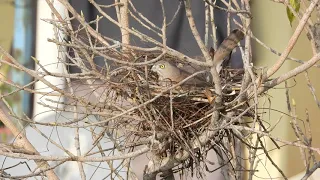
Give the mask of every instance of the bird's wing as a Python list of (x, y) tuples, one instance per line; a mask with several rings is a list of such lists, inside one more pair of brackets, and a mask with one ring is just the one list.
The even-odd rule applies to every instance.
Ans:
[[(199, 86), (208, 86), (210, 85), (212, 81), (211, 74), (208, 70), (206, 73), (201, 74), (197, 75), (186, 82), (185, 84)], [(179, 81), (181, 81), (195, 73), (206, 69), (202, 68), (198, 68), (196, 69), (192, 67), (189, 65), (185, 65), (184, 69), (180, 68), (180, 74)]]

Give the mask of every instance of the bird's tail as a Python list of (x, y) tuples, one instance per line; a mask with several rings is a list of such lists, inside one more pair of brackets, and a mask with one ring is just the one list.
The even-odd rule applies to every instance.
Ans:
[(222, 66), (221, 66), (224, 60), (232, 51), (237, 45), (244, 37), (244, 33), (240, 30), (238, 29), (236, 29), (232, 31), (228, 37), (223, 40), (225, 41), (223, 41), (215, 52), (213, 58), (213, 62), (218, 72), (218, 74), (221, 70)]

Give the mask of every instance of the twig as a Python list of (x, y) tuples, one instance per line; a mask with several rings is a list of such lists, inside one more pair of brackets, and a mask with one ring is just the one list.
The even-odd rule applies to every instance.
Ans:
[(290, 53), (294, 46), (297, 41), (298, 37), (299, 37), (311, 14), (319, 1), (320, 0), (314, 0), (313, 2), (312, 0), (308, 8), (301, 19), (295, 31), (290, 39), (286, 48), (277, 61), (272, 67), (267, 70), (265, 77), (263, 77), (263, 80), (270, 77), (271, 76), (281, 67), (289, 53)]
[[(4, 110), (0, 109), (0, 119), (3, 124), (5, 124), (6, 127), (10, 129), (10, 130), (16, 138), (16, 140), (14, 143), (16, 146), (25, 148), (25, 149), (34, 153), (35, 154), (37, 154), (35, 156), (41, 157), (40, 153), (37, 151), (25, 136), (23, 132), (20, 131), (22, 130), (18, 128), (3, 111)], [(48, 179), (53, 180), (57, 180), (59, 179), (52, 169), (50, 169), (50, 167), (47, 161), (48, 160), (38, 159), (34, 159), (36, 164), (39, 166), (41, 170), (45, 171), (45, 173)], [(7, 153), (6, 151), (6, 154), (10, 154), (12, 153)], [(0, 153), (1, 155), (1, 151)]]
[(320, 102), (317, 97), (315, 91), (316, 91), (312, 84), (311, 83), (307, 70), (305, 73), (305, 77), (307, 81), (307, 84), (309, 88), (311, 93), (312, 93), (314, 99), (318, 107), (319, 109), (320, 107)]
[[(125, 29), (129, 29), (129, 14), (128, 1), (130, 0), (120, 0), (120, 3), (123, 5), (119, 7), (120, 11), (120, 20), (119, 22), (123, 28), (120, 28), (122, 40), (123, 45), (124, 44), (130, 44), (130, 33)], [(129, 50), (124, 46), (122, 50), (125, 53)]]
[(320, 60), (320, 53), (315, 55), (310, 59), (310, 60), (303, 64), (284, 74), (283, 74), (280, 76), (271, 81), (264, 84), (264, 87), (260, 87), (258, 91), (258, 94), (260, 94), (277, 85), (278, 85), (286, 80), (299, 74), (305, 71), (311, 67)]
[(320, 162), (316, 162), (318, 163), (314, 164), (312, 168), (308, 170), (307, 171), (305, 175), (303, 176), (301, 180), (307, 180), (319, 167), (320, 169)]
[(234, 129), (232, 128), (239, 130), (245, 130), (251, 132), (258, 133), (256, 134), (262, 135), (267, 137), (272, 138), (276, 141), (282, 142), (283, 143), (287, 145), (299, 147), (306, 149), (316, 151), (319, 155), (320, 153), (320, 149), (318, 148), (311, 147), (298, 143), (285, 140), (275, 137), (268, 133), (262, 132), (258, 130), (254, 130), (251, 128), (242, 126), (230, 125), (230, 126), (225, 128), (230, 129)]

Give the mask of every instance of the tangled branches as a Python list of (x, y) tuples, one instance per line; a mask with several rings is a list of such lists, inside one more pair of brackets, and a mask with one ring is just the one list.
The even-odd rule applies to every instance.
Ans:
[[(89, 22), (66, 0), (58, 0), (70, 13), (70, 17), (62, 17), (51, 1), (46, 0), (55, 18), (44, 20), (53, 25), (56, 31), (55, 37), (47, 40), (57, 45), (63, 56), (57, 64), (64, 69), (64, 73), (53, 72), (42, 63), (43, 59), (34, 59), (40, 69), (36, 70), (26, 68), (2, 49), (1, 50), (10, 60), (0, 62), (26, 73), (34, 79), (32, 83), (25, 85), (16, 84), (6, 80), (1, 80), (6, 84), (33, 94), (43, 95), (43, 100), (37, 103), (61, 116), (53, 121), (49, 120), (38, 121), (33, 118), (16, 115), (11, 111), (11, 117), (23, 122), (28, 128), (32, 129), (63, 154), (44, 154), (37, 151), (24, 135), (24, 129), (17, 129), (5, 114), (1, 115), (1, 119), (22, 142), (15, 141), (12, 145), (0, 145), (0, 154), (7, 157), (34, 160), (39, 168), (32, 169), (31, 173), (19, 176), (12, 176), (3, 169), (2, 178), (22, 178), (45, 175), (49, 178), (56, 179), (56, 175), (52, 170), (70, 162), (76, 161), (82, 179), (86, 179), (87, 174), (84, 164), (96, 162), (104, 164), (109, 170), (99, 169), (100, 164), (93, 164), (107, 177), (138, 179), (132, 165), (139, 156), (148, 155), (148, 162), (139, 166), (145, 166), (143, 179), (154, 179), (159, 175), (166, 179), (174, 178), (174, 175), (205, 177), (215, 171), (219, 171), (225, 179), (241, 179), (245, 177), (253, 178), (260, 160), (257, 154), (259, 149), (285, 179), (285, 173), (276, 165), (263, 141), (265, 137), (271, 140), (276, 148), (280, 149), (279, 143), (298, 147), (307, 155), (308, 173), (311, 161), (316, 162), (314, 152), (320, 154), (320, 149), (312, 147), (310, 134), (304, 133), (298, 125), (294, 108), (287, 99), (288, 108), (293, 119), (291, 125), (300, 141), (291, 142), (273, 136), (272, 131), (275, 127), (266, 125), (263, 115), (267, 111), (259, 108), (259, 100), (268, 97), (267, 91), (314, 66), (320, 60), (320, 55), (316, 54), (307, 62), (275, 78), (270, 79), (273, 74), (279, 70), (297, 41), (318, 1), (312, 1), (299, 18), (299, 23), (285, 50), (273, 66), (265, 71), (252, 66), (251, 38), (257, 39), (250, 30), (251, 15), (249, 1), (221, 1), (225, 7), (217, 6), (215, 1), (205, 1), (205, 29), (204, 41), (196, 26), (196, 21), (189, 0), (178, 2), (176, 11), (170, 19), (166, 12), (165, 3), (161, 0), (159, 6), (162, 12), (162, 27), (155, 24), (142, 14), (130, 0), (121, 0), (109, 5), (102, 5), (92, 0), (88, 0), (101, 16)], [(214, 14), (216, 10), (222, 11), (228, 16), (226, 32), (231, 32), (231, 23), (245, 33), (245, 39), (236, 50), (241, 55), (232, 60), (243, 61), (243, 69), (224, 68), (219, 75), (213, 62), (214, 57), (208, 50), (209, 44), (218, 47)], [(194, 40), (193, 46), (199, 48), (202, 57), (191, 57), (168, 46), (167, 30), (183, 8)], [(169, 61), (183, 68), (198, 67), (188, 77), (178, 83), (170, 82), (165, 85), (160, 84), (157, 75), (151, 71), (151, 66), (161, 60)], [(75, 152), (64, 146), (60, 138), (56, 139), (46, 132), (42, 127), (73, 131)], [(98, 28), (102, 19), (116, 26), (121, 35), (121, 40), (110, 36), (101, 35)], [(205, 86), (196, 86), (185, 82), (204, 73), (211, 73), (212, 82)], [(130, 26), (130, 18), (138, 23), (140, 27), (154, 33), (152, 37)], [(31, 88), (37, 81), (45, 84), (50, 92)], [(60, 79), (66, 83), (66, 87), (47, 80), (48, 76)], [(215, 163), (210, 161), (210, 152), (214, 152), (219, 165), (217, 168), (211, 168)], [(108, 8), (115, 8), (117, 19), (107, 13)], [(69, 73), (69, 68), (76, 68), (79, 73)], [(88, 138), (85, 142), (80, 140), (84, 132)], [(306, 28), (310, 36), (317, 34)], [(3, 99), (13, 93), (1, 95)], [(96, 25), (95, 30), (90, 25)], [(86, 148), (81, 147), (84, 142)]]

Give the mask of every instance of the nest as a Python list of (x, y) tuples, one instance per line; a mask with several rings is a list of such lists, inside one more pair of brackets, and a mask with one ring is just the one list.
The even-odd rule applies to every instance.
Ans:
[[(137, 141), (143, 139), (154, 137), (165, 144), (160, 148), (153, 149), (155, 153), (161, 156), (166, 156), (167, 151), (171, 154), (176, 154), (183, 149), (189, 149), (190, 152), (194, 152), (190, 146), (190, 142), (196, 139), (208, 129), (211, 123), (214, 101), (216, 97), (213, 84), (204, 87), (200, 87), (184, 84), (177, 86), (173, 83), (164, 87), (160, 86), (157, 75), (150, 71), (151, 65), (146, 66), (122, 66), (111, 71), (107, 77), (110, 79), (109, 85), (116, 91), (116, 95), (112, 101), (119, 102), (127, 101), (131, 106), (130, 116), (139, 118), (128, 119), (120, 121), (116, 121), (112, 124), (117, 128), (126, 129), (128, 138), (133, 147), (137, 147)], [(239, 94), (243, 73), (243, 69), (232, 69), (224, 68), (221, 73), (224, 106), (220, 108), (220, 112), (225, 113), (231, 110), (234, 104), (233, 101)], [(135, 62), (144, 62), (149, 59), (152, 59), (155, 55), (139, 55)], [(216, 134), (215, 143), (219, 142), (225, 133), (224, 131)], [(176, 61), (169, 57), (162, 57), (167, 60)], [(211, 147), (212, 141), (209, 141), (207, 145)]]

